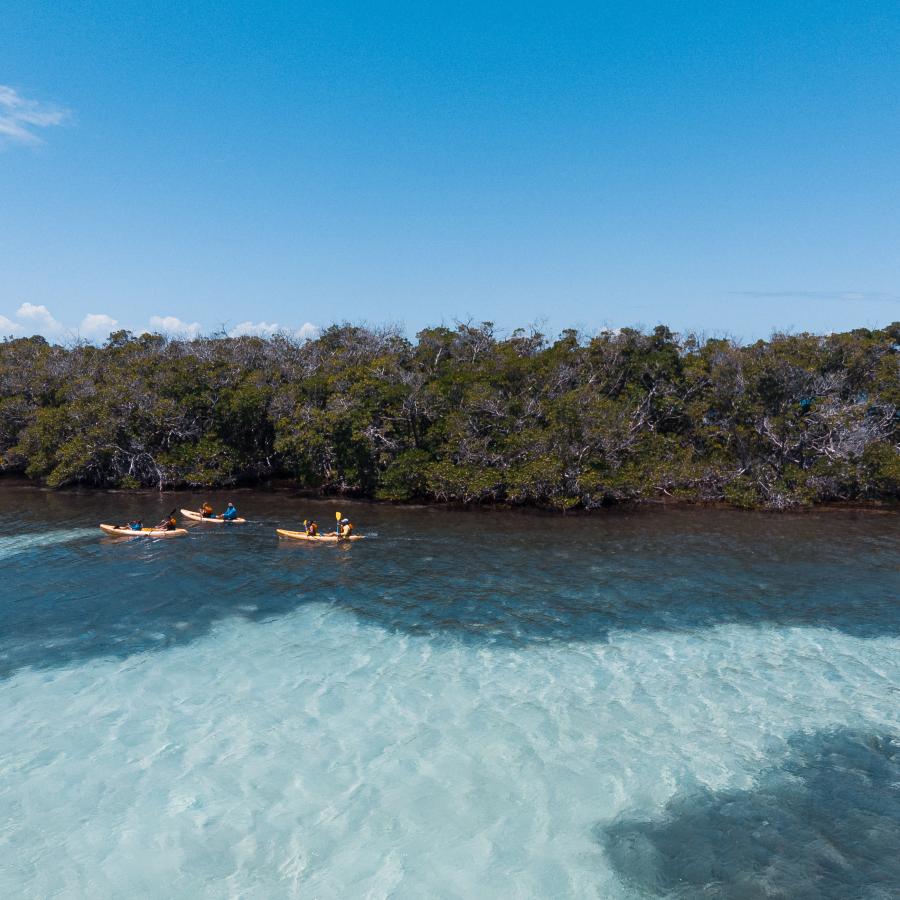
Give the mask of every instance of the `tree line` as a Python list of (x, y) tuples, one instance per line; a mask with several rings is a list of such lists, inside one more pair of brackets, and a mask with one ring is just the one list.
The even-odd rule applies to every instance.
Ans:
[(309, 342), (282, 336), (174, 340), (155, 334), (112, 333), (104, 345), (57, 346), (39, 337), (7, 339), (0, 344), (0, 472), (22, 474), (54, 487), (73, 485), (132, 488), (218, 487), (288, 479), (302, 489), (387, 500), (522, 504), (567, 509), (654, 498), (725, 502), (744, 507), (784, 508), (826, 501), (898, 500), (900, 486), (900, 324), (828, 335), (782, 334), (749, 345), (674, 333), (662, 325), (646, 332), (627, 328), (586, 338), (569, 329), (553, 341), (533, 330), (498, 336), (490, 322), (424, 329), (411, 341), (396, 329), (334, 325)]

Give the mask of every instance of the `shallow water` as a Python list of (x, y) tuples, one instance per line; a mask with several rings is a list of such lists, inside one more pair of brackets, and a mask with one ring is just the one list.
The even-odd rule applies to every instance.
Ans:
[(0, 490), (0, 734), (0, 897), (122, 897), (892, 897), (900, 893), (900, 539), (897, 515), (831, 512), (792, 516), (673, 510), (568, 518), (347, 505), (356, 523), (373, 538), (343, 547), (278, 542), (273, 529), (312, 514), (332, 522), (335, 505), (251, 492), (233, 494), (248, 526), (195, 525), (186, 539), (124, 541), (103, 537), (96, 522), (159, 518), (175, 504), (197, 506), (202, 497), (50, 493), (10, 486)]

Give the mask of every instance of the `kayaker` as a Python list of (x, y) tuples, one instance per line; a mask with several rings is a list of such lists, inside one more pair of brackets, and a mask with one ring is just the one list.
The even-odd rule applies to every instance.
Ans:
[(340, 522), (339, 536), (343, 538), (349, 538), (351, 535), (354, 527), (348, 518), (343, 518)]
[(175, 530), (177, 527), (177, 520), (174, 514), (171, 514), (165, 518), (157, 525), (156, 525), (154, 530)]
[(141, 520), (134, 520), (136, 521), (129, 522), (127, 527), (131, 530), (136, 531), (141, 531), (143, 528), (143, 524)]
[(310, 536), (318, 536), (319, 530), (317, 523), (314, 521), (310, 521), (304, 520), (304, 526), (306, 534)]
[(238, 512), (237, 510), (231, 501), (229, 501), (224, 512), (222, 513), (221, 518), (227, 521), (232, 521), (238, 517)]
[(214, 510), (212, 506), (208, 502), (204, 502), (200, 509), (200, 513), (203, 518), (209, 518), (214, 517)]

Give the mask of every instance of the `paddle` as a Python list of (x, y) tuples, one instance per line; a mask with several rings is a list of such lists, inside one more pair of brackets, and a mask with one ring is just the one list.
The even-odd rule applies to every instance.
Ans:
[(340, 521), (342, 517), (342, 513), (339, 511), (335, 511), (336, 525), (336, 535), (340, 538)]

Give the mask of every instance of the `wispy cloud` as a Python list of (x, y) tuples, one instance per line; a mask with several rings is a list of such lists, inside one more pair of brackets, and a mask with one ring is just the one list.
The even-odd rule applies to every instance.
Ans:
[(175, 316), (152, 316), (149, 321), (150, 327), (161, 334), (187, 338), (195, 338), (200, 334), (201, 326), (198, 322), (187, 323)]
[(38, 130), (63, 124), (71, 115), (70, 111), (64, 108), (23, 97), (16, 89), (6, 85), (0, 85), (0, 145), (12, 143), (31, 145), (43, 143)]
[(874, 301), (900, 302), (900, 295), (886, 292), (849, 290), (807, 291), (785, 290), (783, 291), (733, 291), (729, 292), (731, 296), (738, 296), (756, 299), (786, 299), (809, 300), (825, 300), (851, 302)]

